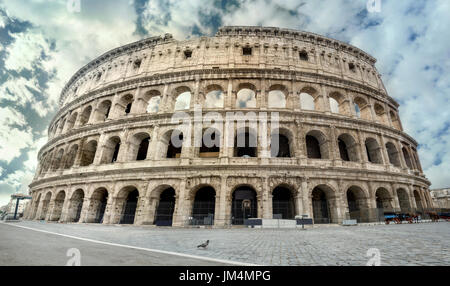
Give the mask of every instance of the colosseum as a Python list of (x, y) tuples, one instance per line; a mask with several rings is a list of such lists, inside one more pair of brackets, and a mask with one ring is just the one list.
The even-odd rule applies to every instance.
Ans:
[[(270, 27), (248, 27), (222, 26), (215, 36), (176, 41), (170, 34), (149, 38), (111, 50), (82, 67), (69, 81), (61, 92), (60, 108), (48, 129), (49, 141), (38, 153), (39, 165), (30, 188), (33, 200), (25, 215), (27, 219), (65, 222), (170, 226), (206, 225), (220, 227), (244, 224), (249, 218), (270, 219), (292, 219), (309, 216), (317, 224), (339, 224), (348, 219), (364, 222), (378, 221), (388, 212), (422, 212), (433, 207), (429, 189), (430, 183), (423, 173), (417, 151), (417, 142), (403, 131), (396, 101), (389, 96), (375, 67), (376, 59), (361, 50), (346, 43), (308, 32)], [(180, 131), (180, 121), (173, 118), (182, 113), (191, 124)], [(210, 138), (215, 144), (207, 144), (204, 138)], [(200, 144), (194, 136), (200, 132)], [(228, 114), (242, 114), (239, 118)]]

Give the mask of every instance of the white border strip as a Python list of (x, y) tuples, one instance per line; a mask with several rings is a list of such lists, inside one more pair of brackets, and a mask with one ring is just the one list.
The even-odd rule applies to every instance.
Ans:
[(158, 253), (183, 257), (202, 260), (221, 263), (239, 266), (259, 266), (254, 264), (232, 261), (205, 257), (194, 255), (180, 253), (161, 250), (146, 248), (127, 245), (107, 242), (91, 239), (73, 236), (71, 235), (62, 234), (34, 228), (23, 226), (11, 224), (9, 223), (1, 222), (2, 224), (35, 231), (44, 233), (51, 234), (74, 239), (95, 243), (113, 246), (128, 248), (132, 249)]

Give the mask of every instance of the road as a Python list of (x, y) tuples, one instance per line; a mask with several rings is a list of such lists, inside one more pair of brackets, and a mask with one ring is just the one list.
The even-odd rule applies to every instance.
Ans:
[(70, 261), (73, 266), (78, 256), (81, 266), (132, 266), (136, 265), (143, 266), (207, 266), (228, 265), (230, 264), (207, 260), (175, 255), (171, 255), (145, 250), (105, 244), (66, 237), (49, 233), (45, 233), (29, 229), (19, 228), (11, 224), (4, 223), (0, 223), (0, 266), (64, 266)]

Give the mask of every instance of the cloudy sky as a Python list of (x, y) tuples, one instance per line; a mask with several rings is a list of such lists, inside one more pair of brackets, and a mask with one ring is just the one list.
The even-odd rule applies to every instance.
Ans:
[[(432, 188), (450, 187), (450, 31), (450, 0), (381, 0), (381, 11), (375, 12), (367, 11), (367, 0), (278, 0), (274, 1), (256, 0), (241, 1), (233, 0), (116, 0), (0, 0), (0, 205), (6, 204), (10, 194), (17, 191), (27, 191), (27, 186), (32, 180), (37, 162), (37, 151), (47, 140), (47, 126), (58, 108), (59, 92), (71, 76), (82, 66), (97, 56), (115, 47), (150, 36), (172, 33), (178, 40), (201, 35), (213, 35), (221, 25), (245, 25), (274, 26), (304, 30), (321, 34), (350, 43), (366, 51), (378, 59), (377, 65), (389, 93), (401, 104), (400, 113), (405, 130), (419, 142), (419, 153), (425, 173), (432, 183)], [(80, 2), (80, 11), (76, 12), (77, 2)]]

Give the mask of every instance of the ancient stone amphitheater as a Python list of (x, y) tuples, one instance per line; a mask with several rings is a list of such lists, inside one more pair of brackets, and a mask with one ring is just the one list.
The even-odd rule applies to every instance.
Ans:
[[(402, 131), (397, 102), (389, 96), (375, 67), (375, 59), (360, 49), (339, 41), (308, 32), (268, 27), (221, 27), (216, 36), (177, 41), (170, 34), (143, 40), (111, 50), (80, 69), (70, 80), (62, 91), (59, 110), (49, 126), (49, 141), (39, 152), (39, 166), (30, 188), (33, 199), (25, 218), (53, 221), (116, 224), (146, 224), (182, 226), (199, 225), (229, 226), (243, 224), (246, 218), (293, 219), (297, 216), (308, 215), (317, 223), (340, 223), (346, 219), (356, 219), (360, 222), (381, 220), (386, 212), (422, 212), (433, 206), (429, 190), (430, 183), (423, 174), (417, 152), (417, 142)], [(183, 132), (172, 116), (178, 112), (193, 122)], [(216, 144), (192, 144), (195, 132), (205, 133)], [(224, 144), (228, 138), (244, 138), (241, 144)], [(277, 150), (262, 142), (279, 142)], [(245, 117), (226, 117), (240, 111)], [(184, 144), (173, 144), (181, 139)], [(267, 121), (260, 119), (266, 113)], [(207, 114), (215, 116), (212, 121)]]

